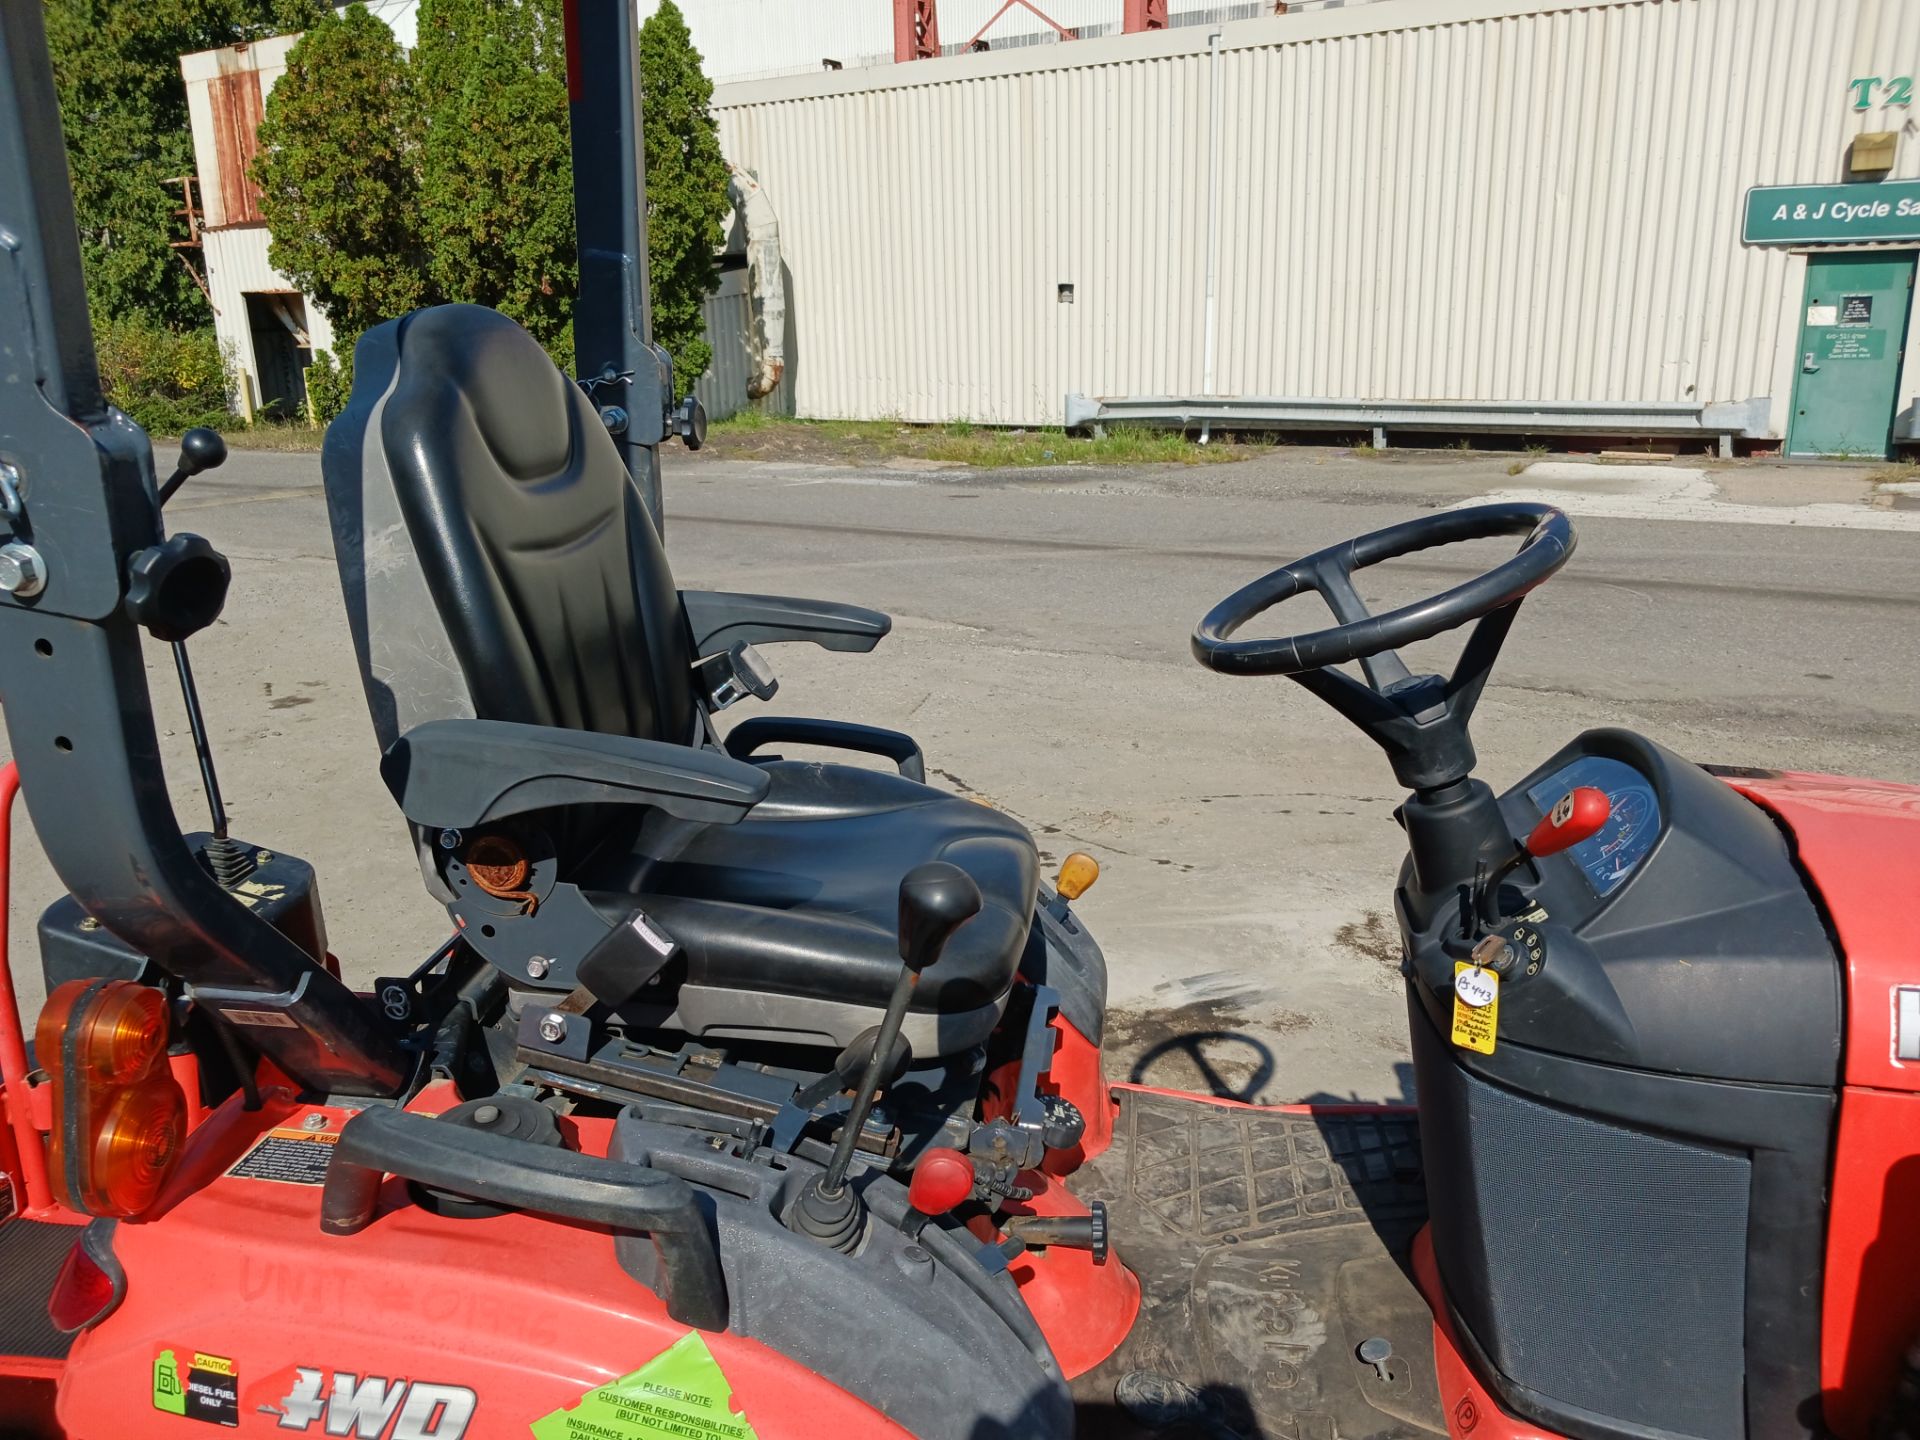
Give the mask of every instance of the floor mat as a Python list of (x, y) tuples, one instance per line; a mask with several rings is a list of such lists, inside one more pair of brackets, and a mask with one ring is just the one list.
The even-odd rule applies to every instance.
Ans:
[(1141, 1317), (1116, 1355), (1074, 1383), (1085, 1435), (1259, 1440), (1408, 1440), (1446, 1432), (1434, 1372), (1429, 1311), (1408, 1276), (1406, 1251), (1426, 1212), (1416, 1120), (1411, 1112), (1308, 1115), (1241, 1108), (1136, 1091), (1122, 1091), (1113, 1146), (1073, 1177), (1075, 1193), (1108, 1203), (1115, 1251), (1141, 1279)]
[(44, 1358), (65, 1358), (74, 1338), (55, 1330), (47, 1314), (47, 1301), (56, 1277), (80, 1230), (76, 1227), (16, 1218), (0, 1225), (0, 1329), (0, 1354)]

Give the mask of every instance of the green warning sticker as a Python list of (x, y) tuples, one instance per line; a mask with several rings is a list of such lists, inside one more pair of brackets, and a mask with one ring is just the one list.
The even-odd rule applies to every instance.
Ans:
[(186, 1407), (184, 1390), (173, 1350), (165, 1349), (156, 1356), (153, 1367), (152, 1390), (152, 1402), (155, 1409), (184, 1416)]
[(633, 1373), (586, 1392), (574, 1407), (558, 1409), (531, 1424), (533, 1440), (758, 1440), (745, 1416), (734, 1411), (730, 1386), (699, 1332), (691, 1332)]

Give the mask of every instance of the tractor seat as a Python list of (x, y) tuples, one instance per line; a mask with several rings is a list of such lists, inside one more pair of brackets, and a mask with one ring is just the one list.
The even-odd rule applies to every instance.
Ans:
[[(582, 983), (632, 1022), (701, 1034), (844, 1046), (877, 1021), (898, 973), (897, 884), (911, 867), (938, 857), (970, 872), (985, 902), (918, 987), (904, 1030), (921, 1058), (965, 1050), (992, 1031), (1028, 939), (1039, 880), (1033, 840), (1013, 819), (924, 784), (919, 748), (905, 735), (834, 722), (762, 720), (797, 740), (891, 755), (901, 771), (777, 759), (713, 740), (714, 669), (741, 642), (809, 641), (840, 650), (871, 650), (891, 625), (880, 613), (827, 602), (677, 589), (657, 531), (592, 403), (513, 321), (481, 306), (436, 306), (372, 329), (358, 342), (350, 402), (327, 434), (322, 468), (346, 608), (387, 782), (411, 825), (426, 882), (474, 948), (522, 988), (563, 993)], [(682, 953), (631, 991), (588, 984), (579, 967), (639, 911), (678, 942)]]
[[(941, 1054), (968, 1047), (991, 1031), (1031, 927), (1038, 876), (1034, 845), (1022, 826), (997, 811), (894, 775), (842, 765), (784, 760), (767, 763), (768, 795), (735, 825), (651, 822), (631, 857), (581, 879), (597, 904), (619, 910), (630, 895), (682, 945), (687, 959), (674, 1012), (653, 1022), (703, 1035), (791, 1039), (801, 1030), (820, 1041), (843, 1044), (875, 1022), (902, 968), (897, 939), (899, 881), (904, 872), (928, 860), (948, 860), (970, 873), (982, 892), (982, 911), (958, 931), (917, 987), (907, 1033), (917, 1055)], [(762, 1006), (776, 1023), (755, 1023)]]

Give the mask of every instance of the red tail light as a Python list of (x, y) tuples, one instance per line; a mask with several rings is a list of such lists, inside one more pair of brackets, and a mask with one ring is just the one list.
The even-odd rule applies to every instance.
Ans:
[(95, 1222), (82, 1231), (64, 1262), (47, 1303), (49, 1316), (56, 1329), (70, 1334), (99, 1322), (115, 1309), (124, 1295), (124, 1275), (111, 1252), (112, 1221)]
[(49, 998), (36, 1027), (36, 1053), (51, 1074), (54, 1117), (50, 1161), (52, 1189), (69, 1209), (97, 1216), (129, 1217), (151, 1206), (167, 1176), (184, 1136), (187, 1103), (167, 1064), (169, 1020), (166, 996), (154, 988), (125, 980), (72, 980), (58, 987)]

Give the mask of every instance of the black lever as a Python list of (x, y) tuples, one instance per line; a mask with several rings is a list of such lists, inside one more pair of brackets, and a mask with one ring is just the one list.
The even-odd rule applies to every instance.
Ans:
[[(213, 762), (205, 722), (183, 637), (170, 642), (198, 767), (209, 806), (212, 837), (205, 850), (207, 863), (219, 883), (230, 889), (254, 870), (252, 856), (228, 836), (228, 821)], [(188, 479), (224, 464), (229, 451), (221, 434), (205, 426), (186, 430), (175, 470), (158, 490), (158, 503), (163, 507)], [(210, 556), (215, 553), (196, 537), (175, 537), (173, 545), (186, 551), (183, 542), (194, 541)], [(169, 546), (164, 543), (151, 553), (164, 559)], [(188, 558), (199, 561), (197, 552)]]
[(224, 463), (228, 453), (225, 441), (219, 433), (207, 427), (197, 427), (184, 432), (181, 443), (181, 453), (173, 473), (159, 489), (158, 501), (162, 508), (187, 480), (209, 469), (217, 468)]
[[(874, 1026), (863, 1031), (838, 1054), (829, 1072), (796, 1094), (793, 1104), (802, 1111), (809, 1111), (833, 1094), (857, 1086), (871, 1062), (880, 1038), (880, 1027)], [(884, 1068), (882, 1084), (892, 1084), (911, 1062), (911, 1048), (904, 1036), (895, 1035), (891, 1056)]]
[[(791, 1151), (814, 1116), (815, 1110), (830, 1097), (857, 1086), (873, 1054), (880, 1035), (880, 1027), (874, 1026), (863, 1031), (839, 1053), (829, 1071), (800, 1090), (784, 1105), (774, 1119), (768, 1141), (776, 1151)], [(897, 1036), (883, 1076), (883, 1084), (891, 1085), (911, 1064), (911, 1048), (904, 1036)]]
[(824, 1172), (813, 1180), (797, 1200), (790, 1220), (793, 1228), (845, 1252), (858, 1243), (865, 1214), (859, 1197), (846, 1183), (846, 1173), (895, 1049), (909, 1004), (922, 973), (936, 962), (953, 933), (982, 908), (978, 887), (967, 873), (949, 862), (933, 861), (917, 867), (904, 877), (899, 888), (899, 951), (903, 964), (867, 1060), (864, 1072)]

